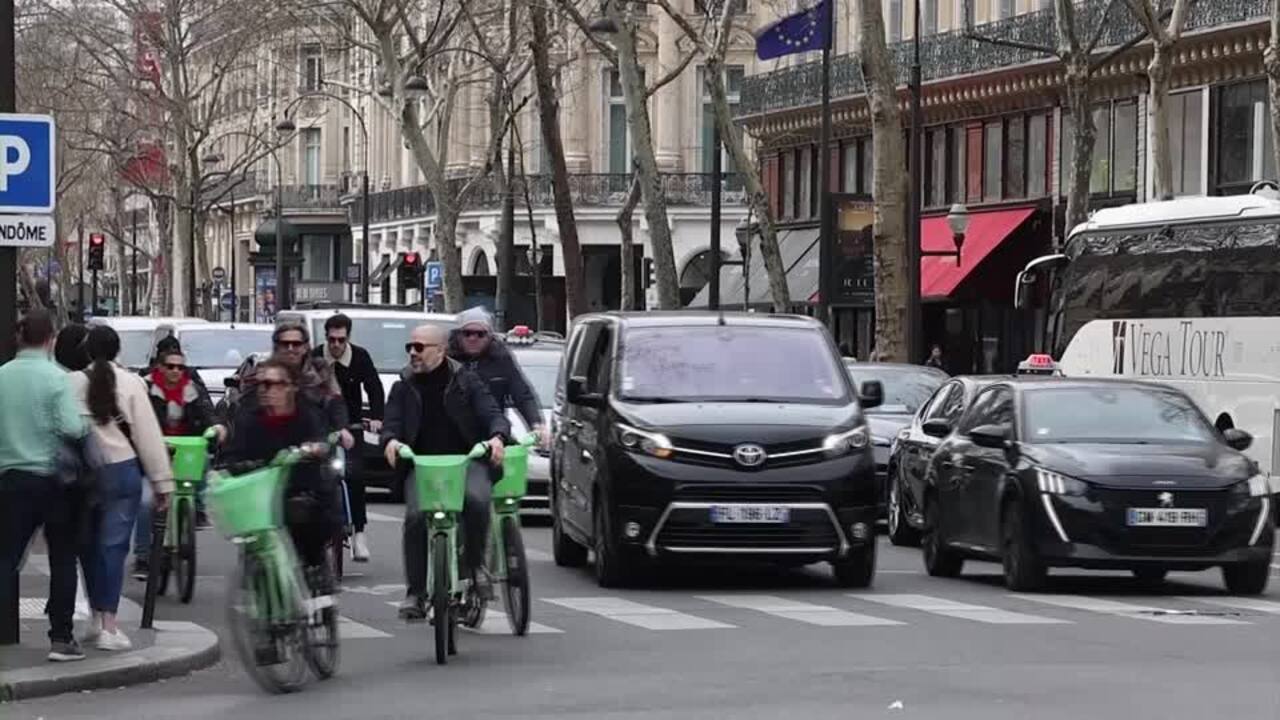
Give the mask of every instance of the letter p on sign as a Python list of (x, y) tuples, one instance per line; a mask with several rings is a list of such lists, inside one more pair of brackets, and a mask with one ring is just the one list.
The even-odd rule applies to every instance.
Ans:
[(54, 210), (56, 177), (55, 169), (56, 131), (53, 119), (48, 116), (12, 114), (0, 114), (0, 214), (49, 214)]
[(10, 176), (20, 175), (26, 171), (30, 164), (30, 146), (19, 136), (0, 136), (0, 192), (7, 192)]

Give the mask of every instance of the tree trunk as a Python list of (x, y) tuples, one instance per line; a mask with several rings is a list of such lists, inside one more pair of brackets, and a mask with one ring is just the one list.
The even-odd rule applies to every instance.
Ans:
[(776, 230), (770, 211), (767, 195), (764, 191), (758, 167), (747, 155), (741, 134), (733, 121), (724, 80), (724, 67), (723, 58), (714, 53), (707, 58), (705, 76), (722, 142), (729, 152), (739, 173), (744, 180), (748, 204), (757, 220), (760, 230), (761, 257), (767, 274), (774, 311), (780, 313), (788, 312), (791, 304), (785, 269), (781, 256)]
[(906, 239), (906, 200), (908, 191), (903, 133), (897, 93), (895, 68), (885, 42), (885, 31), (881, 3), (870, 0), (858, 2), (862, 71), (867, 84), (873, 136), (873, 181), (874, 211), (873, 234), (875, 270), (876, 351), (887, 361), (914, 362), (919, 358), (909, 358), (905, 328), (909, 289), (905, 281), (908, 258)]
[(619, 227), (620, 235), (620, 307), (623, 312), (637, 309), (635, 294), (634, 263), (633, 216), (634, 210), (641, 198), (641, 190), (638, 178), (633, 178), (626, 200), (615, 217)]
[(531, 0), (530, 16), (534, 38), (531, 47), (538, 103), (541, 136), (552, 164), (552, 188), (564, 270), (567, 308), (570, 319), (586, 311), (583, 266), (570, 185), (559, 121), (559, 101), (553, 78), (548, 51), (550, 40), (546, 18), (546, 5), (540, 0)]
[(496, 249), (497, 274), (495, 300), (495, 320), (500, 331), (504, 331), (510, 327), (510, 313), (513, 283), (515, 274), (514, 223), (514, 138), (508, 138), (505, 168), (502, 162), (495, 161), (493, 170), (494, 186), (502, 200), (502, 207)]
[(436, 247), (443, 266), (443, 291), (446, 313), (458, 313), (464, 309), (465, 299), (461, 269), (461, 253), (458, 246), (457, 235), (458, 210), (451, 199), (443, 204), (437, 199), (437, 212), (435, 234)]
[(1096, 136), (1096, 129), (1090, 106), (1090, 76), (1087, 58), (1066, 62), (1066, 81), (1067, 109), (1073, 120), (1073, 151), (1071, 159), (1064, 237), (1068, 236), (1073, 228), (1087, 220), (1090, 195), (1092, 160)]
[(1152, 200), (1170, 199), (1175, 195), (1167, 107), (1171, 82), (1172, 44), (1156, 41), (1153, 46), (1153, 54), (1148, 65), (1149, 85), (1148, 110), (1148, 124), (1150, 136), (1154, 186)]
[(641, 75), (636, 40), (636, 28), (634, 19), (621, 2), (604, 3), (607, 15), (620, 30), (612, 36), (617, 49), (618, 63), (633, 151), (633, 169), (639, 179), (653, 258), (658, 298), (658, 309), (671, 310), (680, 308), (679, 287), (665, 196), (652, 140), (652, 133), (647, 104), (647, 87)]
[(1277, 169), (1280, 168), (1280, 0), (1272, 0), (1270, 4), (1270, 36), (1269, 41), (1263, 52), (1263, 63), (1268, 78), (1272, 137)]

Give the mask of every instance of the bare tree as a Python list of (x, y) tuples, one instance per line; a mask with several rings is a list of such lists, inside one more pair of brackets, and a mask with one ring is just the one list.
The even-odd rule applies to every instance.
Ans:
[(759, 223), (761, 252), (775, 312), (787, 312), (791, 304), (785, 268), (781, 257), (774, 220), (757, 165), (746, 151), (742, 133), (735, 124), (729, 103), (726, 82), (726, 58), (735, 30), (742, 31), (736, 21), (740, 2), (721, 0), (699, 4), (704, 18), (701, 27), (697, 27), (667, 0), (657, 0), (663, 9), (673, 20), (705, 60), (704, 79), (721, 139), (745, 184), (748, 203)]
[(1152, 55), (1148, 65), (1149, 88), (1148, 107), (1148, 124), (1151, 140), (1151, 156), (1153, 164), (1154, 194), (1155, 199), (1171, 198), (1174, 194), (1173, 170), (1169, 134), (1169, 121), (1167, 107), (1172, 77), (1173, 50), (1181, 37), (1189, 5), (1188, 0), (1175, 0), (1166, 26), (1162, 25), (1158, 4), (1150, 0), (1128, 0), (1129, 7), (1152, 39)]
[[(1118, 55), (1132, 48), (1146, 37), (1145, 33), (1139, 34), (1101, 56), (1097, 51), (1107, 31), (1109, 22), (1115, 22), (1114, 10), (1118, 0), (1108, 0), (1089, 37), (1082, 40), (1075, 0), (1053, 0), (1055, 45), (1050, 46), (976, 33), (971, 25), (966, 27), (966, 34), (976, 40), (1056, 57), (1062, 62), (1065, 76), (1065, 108), (1073, 123), (1072, 152), (1066, 214), (1066, 226), (1068, 230), (1087, 220), (1093, 154), (1096, 137), (1096, 128), (1091, 111), (1091, 93), (1094, 74)], [(964, 0), (966, 18), (972, 18), (971, 8), (973, 0)]]
[(626, 199), (614, 218), (620, 233), (620, 296), (620, 310), (629, 311), (637, 309), (637, 300), (635, 296), (634, 257), (634, 211), (641, 199), (641, 186), (638, 177), (633, 177)]
[(1268, 77), (1272, 138), (1277, 167), (1280, 168), (1280, 0), (1270, 0), (1270, 30), (1269, 41), (1263, 51), (1263, 61), (1265, 70)]
[(903, 308), (908, 307), (907, 265), (909, 257), (906, 236), (905, 215), (908, 187), (901, 116), (897, 87), (897, 69), (888, 49), (882, 8), (879, 0), (859, 0), (855, 9), (859, 40), (859, 54), (872, 121), (874, 218), (873, 223), (875, 278), (876, 347), (881, 356), (891, 361), (910, 362)]

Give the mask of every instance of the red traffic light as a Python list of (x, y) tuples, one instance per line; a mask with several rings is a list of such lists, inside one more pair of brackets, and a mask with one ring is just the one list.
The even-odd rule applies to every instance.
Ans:
[(419, 261), (419, 256), (417, 252), (413, 253), (406, 253), (402, 262), (406, 265), (416, 265)]
[(89, 241), (91, 246), (100, 246), (105, 245), (105, 235), (100, 233), (92, 233), (89, 237)]

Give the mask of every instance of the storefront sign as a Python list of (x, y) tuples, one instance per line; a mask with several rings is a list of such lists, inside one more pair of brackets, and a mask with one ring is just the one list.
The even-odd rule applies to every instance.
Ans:
[(875, 272), (873, 235), (874, 207), (868, 200), (833, 199), (835, 215), (834, 223), (836, 232), (835, 245), (832, 251), (832, 266), (830, 270), (831, 306), (874, 307), (875, 295)]

